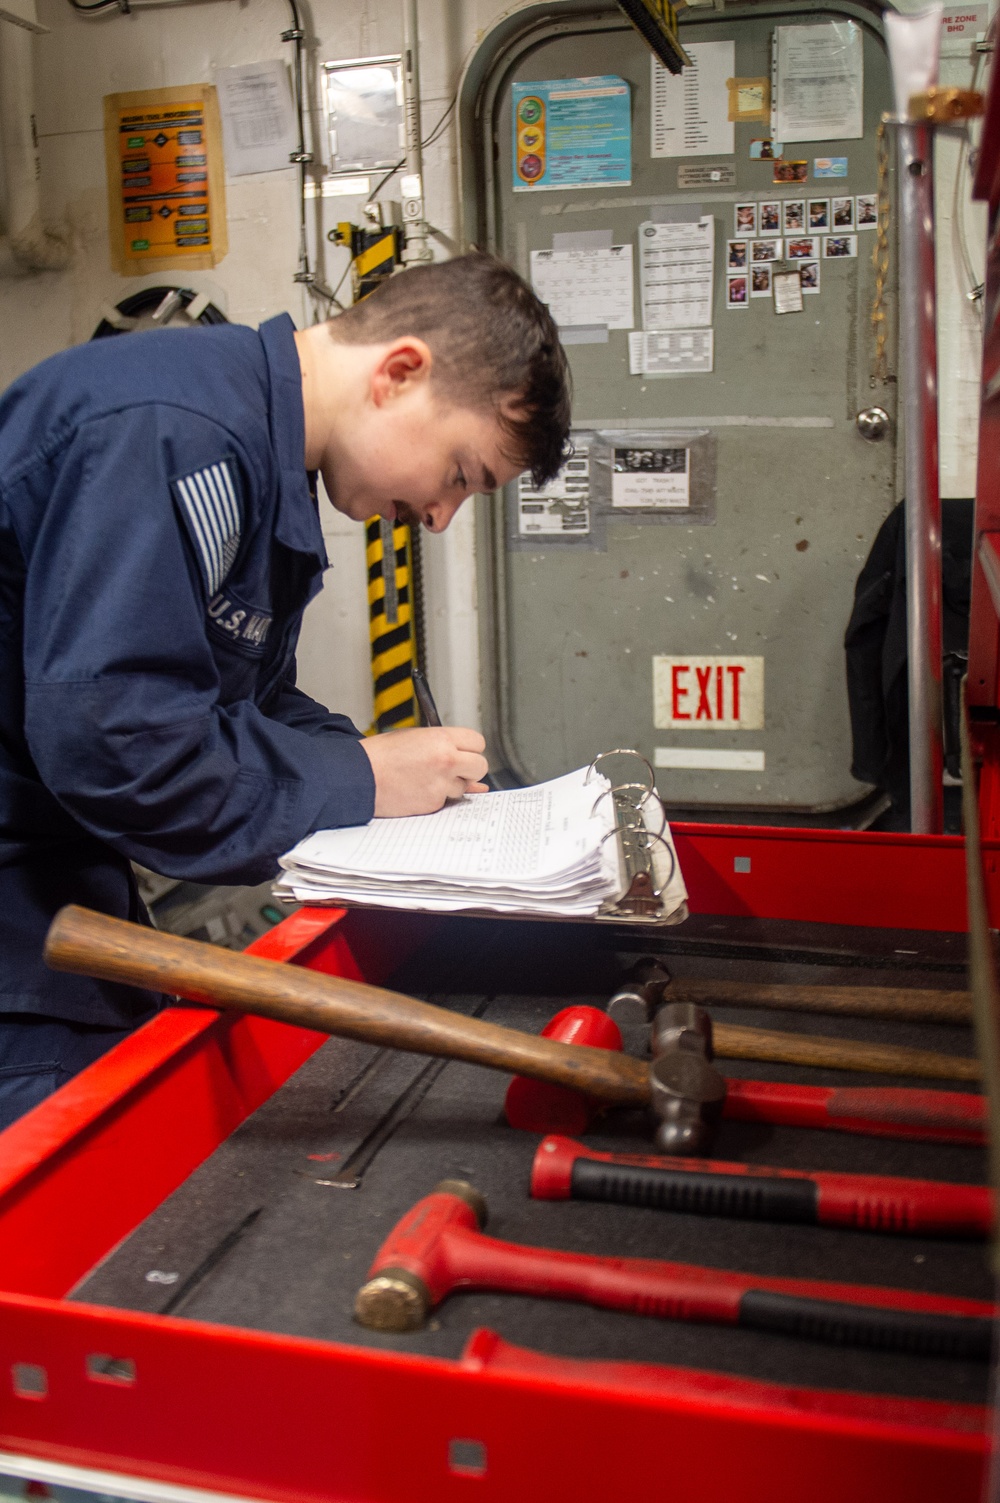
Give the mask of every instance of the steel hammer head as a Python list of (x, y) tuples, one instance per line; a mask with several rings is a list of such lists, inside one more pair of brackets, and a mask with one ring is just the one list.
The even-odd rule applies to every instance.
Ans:
[(415, 1330), (423, 1326), (429, 1311), (452, 1287), (448, 1264), (447, 1233), (455, 1229), (482, 1230), (488, 1217), (485, 1198), (466, 1181), (444, 1180), (430, 1194), (422, 1199), (399, 1221), (380, 1248), (370, 1268), (368, 1279), (355, 1298), (354, 1315), (359, 1324), (371, 1329), (396, 1332)]
[(668, 970), (660, 961), (646, 956), (633, 966), (628, 981), (612, 996), (607, 1005), (607, 1012), (620, 1027), (626, 1027), (648, 1024), (663, 1000), (665, 989), (669, 986), (671, 978)]
[(651, 1101), (658, 1123), (654, 1142), (661, 1153), (686, 1155), (706, 1153), (721, 1115), (726, 1092), (725, 1080), (712, 1063), (713, 1047), (711, 1018), (705, 1009), (690, 1003), (676, 1002), (661, 1006), (654, 1016), (651, 1032), (651, 1047), (654, 1058), (651, 1073)]

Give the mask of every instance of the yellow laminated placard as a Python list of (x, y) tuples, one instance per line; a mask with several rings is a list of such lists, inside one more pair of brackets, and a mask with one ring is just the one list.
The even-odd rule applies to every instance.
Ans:
[(105, 141), (108, 184), (111, 261), (116, 271), (127, 276), (163, 271), (202, 270), (215, 266), (228, 250), (220, 118), (215, 87), (207, 84), (194, 85), (105, 96)]

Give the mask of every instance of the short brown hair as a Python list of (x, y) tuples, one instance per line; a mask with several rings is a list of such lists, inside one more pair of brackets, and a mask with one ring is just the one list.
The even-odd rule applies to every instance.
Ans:
[[(517, 272), (497, 258), (477, 251), (448, 261), (411, 267), (388, 278), (375, 292), (328, 323), (333, 339), (348, 344), (382, 343), (406, 334), (424, 338), (434, 357), (434, 378), (447, 398), (469, 408), (493, 408), (514, 449), (509, 457), (531, 471), (535, 486), (554, 478), (567, 456), (571, 414), (571, 380), (567, 362), (551, 313)], [(499, 410), (502, 398), (515, 394), (514, 411), (508, 415)]]

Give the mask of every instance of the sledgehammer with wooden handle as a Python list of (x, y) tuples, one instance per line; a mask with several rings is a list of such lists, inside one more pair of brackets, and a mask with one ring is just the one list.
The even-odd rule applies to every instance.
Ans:
[(215, 1008), (237, 1010), (369, 1043), (437, 1057), (453, 1058), (562, 1085), (609, 1102), (643, 1106), (650, 1100), (649, 1064), (609, 1050), (566, 1044), (475, 1019), (374, 986), (215, 947), (108, 917), (77, 906), (66, 906), (54, 918), (45, 945), (45, 959), (52, 969), (75, 972), (177, 995)]
[[(222, 1009), (234, 1009), (370, 1043), (441, 1058), (453, 1058), (561, 1085), (611, 1103), (642, 1106), (651, 1100), (650, 1064), (611, 1050), (567, 1044), (471, 1018), (381, 988), (219, 948), (118, 920), (71, 904), (57, 913), (46, 940), (45, 959), (52, 968), (149, 988)], [(714, 1043), (716, 1055), (830, 1068), (967, 1080), (980, 1078), (978, 1060), (934, 1052), (715, 1024)], [(720, 1101), (726, 1087), (720, 1075), (716, 1082)]]

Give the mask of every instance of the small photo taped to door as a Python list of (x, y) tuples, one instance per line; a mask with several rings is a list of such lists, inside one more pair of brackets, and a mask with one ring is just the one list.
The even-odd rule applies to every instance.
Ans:
[(772, 264), (759, 264), (752, 267), (750, 273), (750, 298), (766, 298), (772, 296)]
[(740, 275), (731, 276), (727, 278), (726, 307), (732, 309), (745, 309), (748, 305), (748, 278), (745, 273)]
[(853, 234), (840, 236), (829, 235), (824, 238), (823, 245), (823, 253), (825, 258), (852, 258), (857, 256), (857, 237)]
[(782, 243), (781, 239), (756, 239), (752, 241), (751, 258), (752, 263), (773, 262), (781, 259)]
[(782, 234), (781, 219), (781, 201), (764, 201), (759, 204), (759, 235), (778, 235)]
[(757, 232), (757, 203), (737, 203), (734, 208), (734, 231), (736, 236), (755, 236)]
[(819, 237), (811, 236), (788, 237), (785, 248), (787, 260), (813, 260), (819, 255)]
[(802, 293), (805, 295), (818, 294), (820, 290), (820, 264), (818, 260), (798, 262)]
[(804, 232), (805, 228), (805, 200), (785, 200), (783, 207), (783, 231), (785, 235)]
[(834, 232), (851, 231), (855, 228), (854, 219), (854, 196), (831, 198), (831, 226)]
[(744, 239), (732, 239), (727, 241), (727, 271), (736, 271), (745, 269), (748, 262), (748, 250), (749, 242)]
[(808, 161), (800, 160), (780, 160), (774, 162), (772, 180), (776, 184), (805, 183), (808, 179)]
[(830, 205), (828, 199), (808, 200), (808, 229), (810, 233), (828, 232), (830, 226)]
[(874, 194), (856, 195), (856, 219), (855, 223), (857, 230), (876, 229), (878, 224), (878, 195)]

